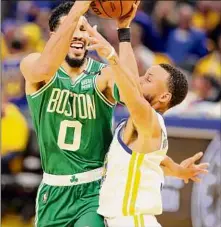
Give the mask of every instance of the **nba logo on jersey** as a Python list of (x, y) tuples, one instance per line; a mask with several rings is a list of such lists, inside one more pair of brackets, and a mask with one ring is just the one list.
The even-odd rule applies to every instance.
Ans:
[(46, 192), (43, 196), (43, 201), (45, 204), (48, 198), (48, 194)]

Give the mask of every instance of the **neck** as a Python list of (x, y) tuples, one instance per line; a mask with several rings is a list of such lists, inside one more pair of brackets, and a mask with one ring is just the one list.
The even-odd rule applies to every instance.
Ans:
[(88, 58), (87, 58), (82, 66), (78, 68), (74, 68), (70, 67), (66, 61), (64, 61), (61, 65), (70, 77), (72, 78), (76, 77), (84, 71), (86, 67), (88, 62)]
[(156, 103), (152, 105), (151, 105), (153, 109), (157, 112), (161, 114), (164, 114), (165, 113), (167, 109), (163, 107), (158, 103), (160, 102), (158, 102)]

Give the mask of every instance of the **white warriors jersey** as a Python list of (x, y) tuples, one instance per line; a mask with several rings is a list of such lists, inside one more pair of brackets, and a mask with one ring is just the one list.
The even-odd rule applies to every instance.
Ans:
[(115, 134), (105, 161), (105, 173), (102, 186), (100, 191), (100, 195), (98, 213), (108, 218), (120, 216), (128, 216), (144, 214), (151, 215), (158, 215), (162, 213), (162, 206), (161, 189), (164, 182), (164, 176), (160, 164), (165, 157), (168, 149), (168, 144), (166, 128), (162, 116), (157, 113), (157, 114), (162, 131), (162, 138), (161, 147), (159, 150), (146, 154), (136, 152), (127, 147), (122, 140), (121, 133), (127, 121), (123, 121), (116, 129)]

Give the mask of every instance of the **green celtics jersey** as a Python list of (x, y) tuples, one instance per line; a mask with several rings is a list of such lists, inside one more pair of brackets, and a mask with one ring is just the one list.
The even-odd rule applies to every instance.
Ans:
[(110, 144), (112, 140), (112, 116), (114, 105), (108, 101), (100, 91), (96, 85), (96, 79), (99, 75), (99, 71), (105, 65), (89, 58), (87, 66), (83, 73), (76, 78), (74, 83), (62, 67), (60, 68), (49, 82), (43, 87), (35, 93), (27, 96), (28, 102), (37, 136), (41, 156), (41, 160), (43, 169), (46, 173), (58, 175), (69, 175), (87, 171), (101, 167)]

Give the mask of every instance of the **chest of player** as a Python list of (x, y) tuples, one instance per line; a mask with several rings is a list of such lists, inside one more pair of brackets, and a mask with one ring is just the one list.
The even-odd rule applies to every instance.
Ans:
[(96, 108), (99, 108), (99, 101), (96, 96), (94, 76), (83, 75), (81, 78), (77, 78), (74, 83), (71, 78), (58, 76), (56, 86), (53, 87), (50, 92), (46, 110), (48, 114), (57, 114), (68, 118), (81, 119), (96, 119), (96, 115), (97, 111)]

